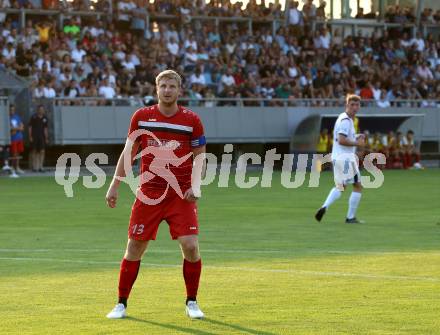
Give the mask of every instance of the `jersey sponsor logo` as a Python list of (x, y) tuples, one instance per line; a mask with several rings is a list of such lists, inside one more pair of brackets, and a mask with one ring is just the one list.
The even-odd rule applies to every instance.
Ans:
[(147, 146), (152, 146), (161, 147), (161, 146), (170, 148), (174, 150), (180, 147), (181, 145), (181, 143), (177, 141), (173, 140), (164, 140), (148, 139), (147, 142)]

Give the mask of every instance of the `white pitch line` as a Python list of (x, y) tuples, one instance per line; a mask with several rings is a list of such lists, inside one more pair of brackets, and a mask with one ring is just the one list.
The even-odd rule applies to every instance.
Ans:
[[(386, 275), (380, 275), (364, 273), (329, 272), (325, 271), (316, 271), (292, 269), (272, 269), (254, 268), (246, 267), (226, 266), (204, 265), (204, 268), (219, 270), (231, 270), (266, 273), (280, 273), (313, 276), (336, 277), (343, 277), (367, 279), (372, 279), (417, 281), (440, 282), (440, 278), (420, 276), (408, 276)], [(119, 265), (121, 262), (111, 261), (76, 260), (68, 259), (44, 258), (18, 257), (0, 257), (0, 260), (23, 261), (35, 262), (35, 261), (69, 263), (90, 264), (102, 264)], [(142, 265), (160, 268), (180, 268), (182, 265), (166, 264), (142, 263)]]
[[(354, 255), (410, 255), (421, 254), (440, 255), (440, 252), (428, 250), (400, 251), (381, 251), (339, 250), (311, 249), (298, 251), (296, 250), (263, 250), (241, 249), (203, 249), (202, 247), (201, 252), (204, 253), (251, 254), (293, 254), (291, 255), (300, 254), (331, 254)], [(118, 252), (123, 253), (124, 249), (99, 249), (95, 248), (87, 249), (31, 249), (33, 248), (28, 249), (0, 248), (0, 253), (9, 253), (13, 252), (20, 253), (31, 253), (68, 252)], [(179, 252), (178, 248), (174, 249), (148, 249), (146, 253), (174, 253)]]
[[(124, 253), (124, 249), (0, 249), (0, 252), (8, 253), (12, 252), (23, 253), (29, 252), (30, 253), (35, 252), (39, 253), (58, 252), (63, 252), (61, 251), (70, 252), (110, 252), (108, 251)], [(254, 253), (268, 254), (277, 253), (287, 253), (292, 251), (272, 250), (257, 250), (235, 249), (202, 249), (201, 252), (212, 253), (243, 253), (247, 254)], [(159, 249), (153, 250), (147, 249), (147, 253), (175, 253), (181, 251), (177, 248), (175, 249)]]

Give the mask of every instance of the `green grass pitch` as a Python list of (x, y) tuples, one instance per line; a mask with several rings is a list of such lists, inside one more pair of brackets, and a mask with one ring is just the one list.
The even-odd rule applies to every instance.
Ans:
[(74, 198), (66, 198), (62, 187), (56, 184), (53, 178), (0, 179), (0, 334), (179, 334), (212, 335), (252, 334), (259, 335), (290, 334), (440, 334), (440, 169), (420, 171), (386, 171), (383, 188), (365, 190), (357, 217), (368, 221), (363, 225), (347, 225), (343, 223), (347, 208), (348, 192), (333, 206), (320, 225), (313, 220), (313, 213), (322, 203), (332, 185), (332, 175), (326, 171), (322, 174), (319, 188), (286, 189), (281, 186), (279, 174), (275, 175), (272, 188), (239, 189), (235, 187), (219, 188), (213, 184), (205, 188), (199, 205), (201, 250), (204, 265), (199, 293), (199, 302), (207, 317), (204, 321), (190, 321), (184, 314), (184, 286), (181, 267), (181, 256), (176, 242), (170, 240), (166, 223), (162, 223), (157, 241), (152, 243), (145, 257), (129, 303), (129, 318), (122, 320), (107, 320), (104, 315), (115, 305), (119, 263), (125, 246), (128, 219), (133, 198), (127, 187), (122, 187), (117, 209), (106, 208), (104, 200), (105, 188), (88, 190), (79, 184), (74, 186)]

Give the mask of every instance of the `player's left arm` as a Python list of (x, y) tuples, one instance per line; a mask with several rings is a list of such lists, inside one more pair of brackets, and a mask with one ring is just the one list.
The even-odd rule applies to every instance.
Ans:
[(206, 139), (204, 135), (204, 131), (202, 123), (199, 117), (195, 115), (193, 125), (193, 131), (190, 144), (193, 155), (193, 163), (191, 179), (191, 188), (184, 193), (184, 198), (189, 201), (195, 201), (201, 197), (201, 182), (202, 178), (204, 178), (206, 170), (205, 156), (206, 152)]
[(206, 164), (205, 160), (206, 148), (206, 144), (198, 147), (192, 148), (193, 158), (193, 163), (191, 179), (191, 188), (186, 191), (183, 198), (189, 201), (194, 201), (198, 200), (201, 196), (201, 180), (205, 177), (206, 171)]

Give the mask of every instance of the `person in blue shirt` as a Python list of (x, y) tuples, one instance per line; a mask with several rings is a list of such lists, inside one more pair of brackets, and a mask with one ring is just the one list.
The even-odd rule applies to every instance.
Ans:
[(24, 151), (24, 146), (23, 135), (24, 125), (20, 117), (16, 112), (15, 105), (11, 104), (9, 112), (10, 112), (10, 123), (11, 135), (10, 156), (11, 154), (10, 160), (12, 164), (14, 171), (13, 176), (17, 174), (14, 173), (22, 174), (24, 171), (20, 169), (19, 164), (20, 156)]

